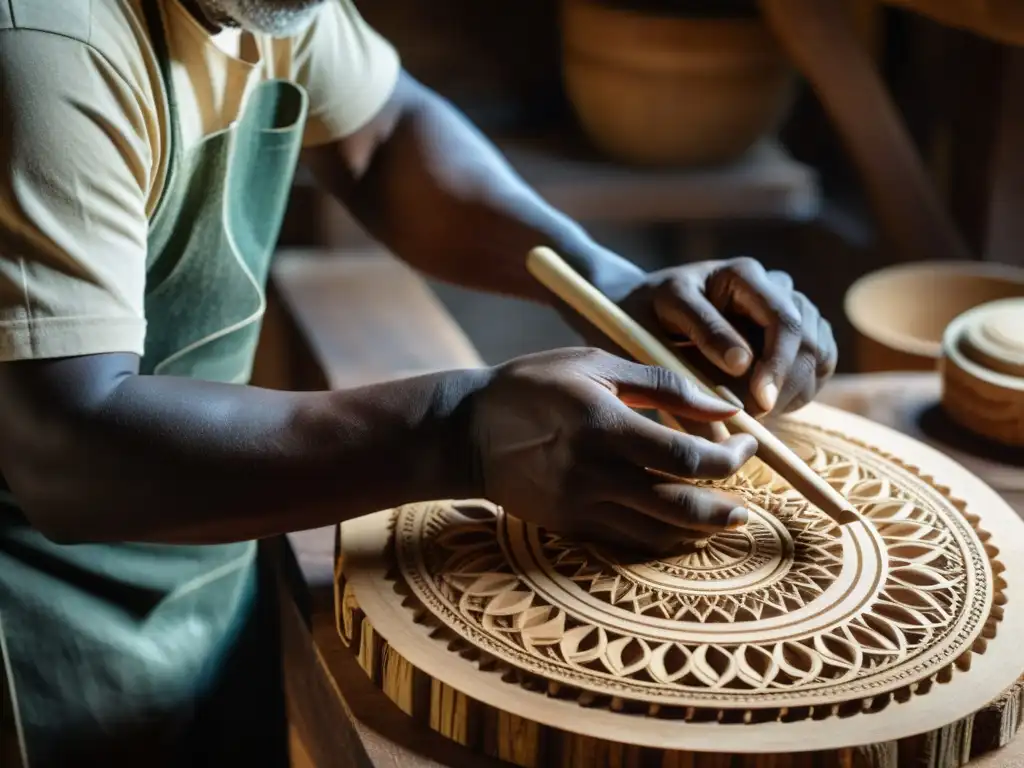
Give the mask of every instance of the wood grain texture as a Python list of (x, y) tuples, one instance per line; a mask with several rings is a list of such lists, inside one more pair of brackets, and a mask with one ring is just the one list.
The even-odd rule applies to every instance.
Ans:
[[(301, 625), (319, 658), (317, 672), (331, 697), (338, 700), (328, 710), (347, 718), (350, 712), (358, 744), (343, 743), (337, 748), (346, 753), (356, 749), (365, 751), (372, 765), (388, 768), (508, 768), (508, 764), (486, 758), (409, 719), (362, 671), (351, 652), (344, 646), (336, 629), (333, 596), (314, 590), (310, 626)], [(990, 455), (948, 425), (934, 427), (940, 384), (936, 373), (910, 375), (836, 376), (818, 399), (887, 424), (954, 457), (984, 479), (1024, 514), (1024, 466), (1005, 453)], [(330, 584), (333, 577), (334, 528), (293, 535), (290, 539), (311, 584)], [(334, 308), (328, 291), (316, 292), (323, 297), (319, 305), (306, 305), (307, 294), (301, 289), (291, 293), (298, 303), (287, 308), (289, 313), (312, 309), (306, 316), (306, 323), (321, 323), (316, 339), (328, 338), (335, 329)], [(1024, 768), (1024, 740), (1018, 738), (1002, 749), (974, 758), (970, 768)], [(326, 731), (317, 736), (337, 745), (336, 734), (347, 727), (329, 714), (319, 720)], [(360, 368), (359, 358), (350, 358), (345, 365), (335, 364), (340, 374)], [(342, 318), (344, 332), (354, 332), (350, 325), (359, 323), (360, 315), (352, 314)], [(884, 764), (884, 754), (891, 754), (891, 745), (881, 745), (875, 764)], [(330, 357), (321, 349), (315, 354), (320, 361)], [(408, 368), (404, 362), (396, 359), (397, 371)], [(407, 268), (389, 259), (388, 263), (399, 270)], [(428, 346), (434, 342), (423, 335), (419, 339)], [(317, 768), (327, 768), (332, 762), (316, 763)], [(404, 305), (398, 302), (392, 310), (399, 313)], [(319, 274), (326, 275), (328, 260)], [(342, 266), (334, 279), (345, 272)], [(315, 281), (302, 281), (305, 286)]]
[[(1018, 563), (985, 565), (967, 550), (997, 556), (983, 530), (972, 546), (961, 522), (977, 520), (948, 500), (963, 492), (1006, 547), (1008, 562), (1017, 558), (1020, 520), (992, 491), (944, 458), (865, 422), (812, 405), (808, 418), (905, 449), (954, 488), (921, 486), (899, 459), (860, 456), (854, 464), (826, 458), (817, 467), (850, 488), (850, 498), (861, 508), (888, 554), (873, 565), (863, 558), (870, 547), (846, 527), (839, 542), (754, 493), (772, 511), (761, 533), (754, 524), (748, 542), (712, 539), (707, 552), (681, 555), (670, 563), (631, 564), (536, 531), (500, 514), (489, 523), (485, 505), (429, 505), (343, 525), (338, 598), (339, 632), (351, 643), (369, 677), (413, 719), (477, 750), (522, 765), (582, 765), (602, 754), (600, 765), (963, 765), (971, 756), (976, 721), (993, 724), (980, 715), (1020, 672), (1013, 637), (1022, 618), (993, 593), (992, 615), (945, 650), (933, 644), (951, 642), (941, 625), (979, 614), (988, 588), (1017, 583)], [(853, 590), (878, 582), (880, 602), (860, 601), (838, 584), (854, 570)], [(997, 708), (999, 728), (1016, 729), (1016, 700), (1011, 695)], [(773, 617), (797, 623), (799, 640), (773, 639)], [(780, 582), (759, 581), (779, 568), (772, 552), (796, 552)], [(813, 427), (804, 437), (827, 457), (835, 447)], [(771, 517), (795, 543), (772, 545)], [(873, 681), (870, 696), (851, 694), (862, 674)], [(689, 629), (706, 625), (707, 640), (682, 639)], [(863, 606), (834, 626), (828, 616), (851, 610), (853, 603)], [(795, 691), (832, 680), (818, 695)], [(697, 573), (709, 563), (716, 576), (703, 583)], [(819, 574), (813, 588), (799, 574)], [(956, 583), (962, 596), (942, 595)], [(722, 757), (723, 742), (737, 757)]]
[(859, 415), (888, 426), (949, 456), (1000, 494), (1020, 516), (1024, 517), (1024, 450), (1014, 449), (987, 441), (958, 426), (947, 417), (941, 408), (942, 382), (938, 372), (922, 373), (887, 373), (837, 376), (828, 382), (818, 397), (818, 402)]

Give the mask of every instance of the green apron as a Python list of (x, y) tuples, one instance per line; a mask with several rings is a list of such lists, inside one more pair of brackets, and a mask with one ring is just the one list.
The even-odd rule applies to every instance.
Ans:
[[(28, 524), (9, 493), (0, 503), (0, 644), (4, 711), (0, 723), (0, 761), (25, 768), (95, 766), (286, 765), (287, 746), (271, 591), (253, 541), (219, 546), (172, 546), (124, 543), (64, 546), (50, 542)], [(141, 372), (241, 383), (249, 379), (264, 306), (264, 287), (297, 164), (307, 111), (307, 94), (296, 85), (281, 81), (259, 82), (249, 93), (236, 123), (183, 154), (160, 0), (145, 0), (146, 19), (168, 96), (170, 158), (165, 191), (150, 226), (145, 307), (148, 329)]]

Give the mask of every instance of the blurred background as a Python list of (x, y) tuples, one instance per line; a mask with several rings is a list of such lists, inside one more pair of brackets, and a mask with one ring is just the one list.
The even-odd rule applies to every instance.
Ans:
[[(900, 0), (896, 4), (867, 0), (581, 0), (361, 0), (357, 5), (368, 21), (396, 45), (409, 72), (453, 101), (507, 153), (512, 163), (546, 198), (581, 221), (599, 241), (647, 267), (747, 254), (791, 274), (834, 325), (840, 343), (842, 372), (856, 369), (855, 334), (843, 308), (843, 297), (858, 278), (888, 265), (928, 260), (1024, 266), (1020, 207), (1024, 186), (1024, 55), (1013, 45), (1024, 39), (1024, 12), (1014, 0)], [(576, 341), (555, 315), (541, 308), (430, 284), (487, 363)], [(300, 175), (281, 247), (358, 254), (373, 246), (340, 208)], [(995, 270), (1024, 284), (1021, 271)], [(891, 302), (875, 298), (868, 303), (871, 311)], [(899, 287), (899, 302), (910, 301), (905, 284)]]

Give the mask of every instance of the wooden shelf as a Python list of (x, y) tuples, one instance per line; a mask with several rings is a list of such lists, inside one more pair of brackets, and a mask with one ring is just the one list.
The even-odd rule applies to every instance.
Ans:
[(816, 171), (792, 159), (778, 143), (766, 141), (756, 146), (737, 162), (719, 167), (683, 170), (633, 167), (610, 162), (565, 141), (513, 139), (498, 142), (511, 164), (550, 203), (574, 218), (614, 223), (633, 223), (680, 222), (690, 220), (753, 220), (772, 219), (807, 221), (816, 218), (822, 205)]
[[(610, 162), (587, 150), (582, 142), (563, 138), (516, 137), (496, 140), (513, 167), (550, 203), (579, 221), (624, 224), (675, 223), (695, 221), (762, 220), (809, 221), (818, 217), (823, 202), (816, 171), (792, 158), (777, 142), (764, 141), (735, 163), (719, 167), (685, 170), (633, 167)], [(295, 184), (302, 186), (312, 185), (312, 178), (301, 169)]]

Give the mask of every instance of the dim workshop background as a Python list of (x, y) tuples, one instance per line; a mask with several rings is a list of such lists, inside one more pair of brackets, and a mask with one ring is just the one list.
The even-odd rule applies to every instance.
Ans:
[[(578, 219), (603, 242), (648, 268), (744, 254), (791, 273), (834, 326), (840, 346), (840, 371), (820, 400), (887, 425), (953, 456), (1024, 514), (1024, 451), (970, 432), (938, 406), (943, 386), (938, 368), (942, 334), (953, 319), (977, 304), (1024, 295), (1024, 48), (1024, 10), (1017, 0), (648, 0), (437, 0), (366, 0), (357, 4), (366, 19), (397, 46), (409, 71), (458, 105), (508, 153), (509, 160), (547, 199)], [(370, 241), (332, 201), (299, 176), (277, 258), (254, 384), (285, 389), (344, 387), (444, 368), (474, 366), (578, 341), (553, 312), (520, 302), (486, 297), (419, 278)], [(482, 766), (495, 764), (410, 721), (364, 674), (338, 634), (334, 599), (336, 531), (325, 529), (291, 536), (308, 591), (282, 603), (288, 689), (297, 766)], [(1024, 741), (1019, 739), (969, 763), (980, 768), (1024, 766)], [(1019, 724), (1019, 693), (1011, 691), (998, 714), (995, 730), (1013, 734)]]

